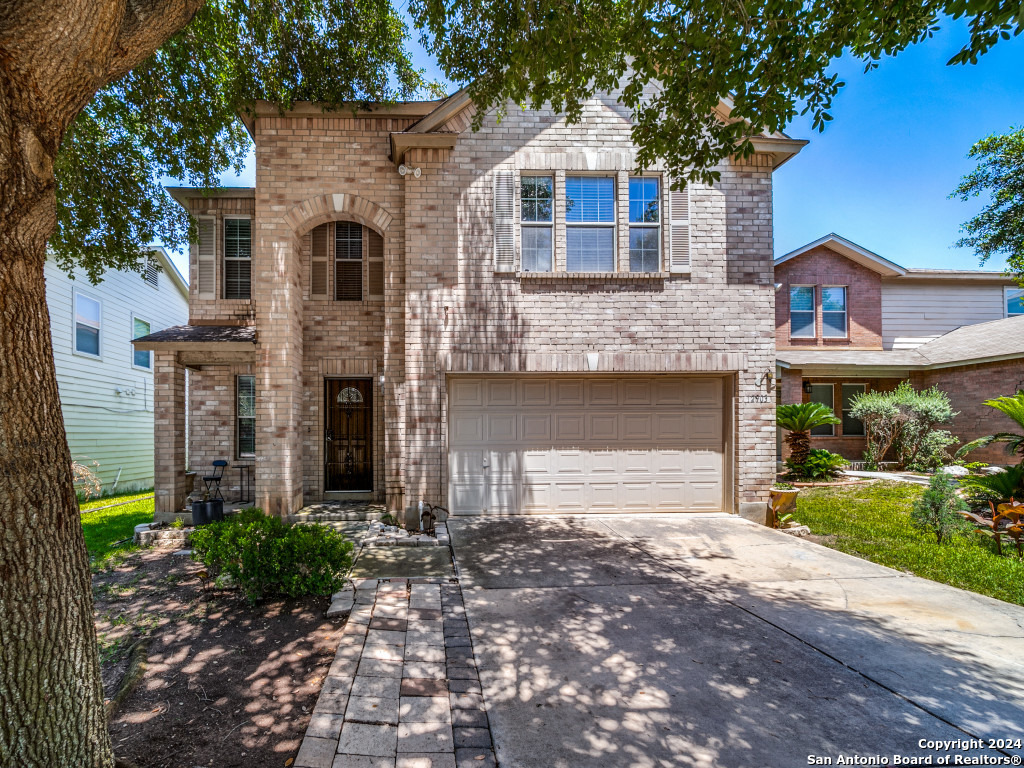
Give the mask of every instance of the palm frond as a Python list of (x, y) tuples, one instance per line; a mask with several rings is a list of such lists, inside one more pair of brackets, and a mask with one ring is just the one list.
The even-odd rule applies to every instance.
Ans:
[(820, 403), (803, 403), (799, 404), (778, 405), (776, 410), (777, 422), (781, 428), (794, 432), (806, 432), (816, 427), (821, 426), (841, 423), (830, 408)]
[(1003, 396), (984, 401), (985, 404), (1002, 412), (1017, 423), (1020, 427), (1024, 428), (1024, 392), (1019, 392), (1012, 396)]

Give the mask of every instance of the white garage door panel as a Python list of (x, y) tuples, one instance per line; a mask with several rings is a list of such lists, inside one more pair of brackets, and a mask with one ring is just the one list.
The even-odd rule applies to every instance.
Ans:
[(705, 377), (638, 376), (621, 378), (572, 376), (546, 378), (510, 377), (453, 377), (449, 383), (449, 445), (450, 505), (453, 514), (544, 512), (687, 511), (722, 510), (725, 468), (723, 434), (724, 386), (721, 378)]

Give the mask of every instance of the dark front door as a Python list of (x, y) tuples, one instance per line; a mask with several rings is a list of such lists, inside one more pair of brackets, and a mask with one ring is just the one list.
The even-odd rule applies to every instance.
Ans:
[(325, 491), (371, 491), (373, 487), (372, 454), (372, 379), (328, 379), (325, 383), (326, 410), (325, 429)]

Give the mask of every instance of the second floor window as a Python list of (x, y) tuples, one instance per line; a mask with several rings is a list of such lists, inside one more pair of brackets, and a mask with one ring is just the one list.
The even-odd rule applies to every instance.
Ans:
[[(133, 365), (136, 367), (151, 370), (152, 366), (151, 352), (147, 350), (138, 350), (133, 348)], [(150, 323), (137, 317), (132, 316), (133, 330), (133, 339), (137, 339), (149, 335), (151, 331), (151, 327)]]
[(822, 287), (822, 322), (824, 338), (845, 338), (847, 334), (847, 292), (845, 287)]
[(552, 272), (553, 187), (553, 179), (549, 176), (521, 176), (521, 211), (522, 271), (527, 272)]
[(794, 338), (815, 338), (815, 286), (791, 286), (790, 291), (790, 335)]
[(1006, 312), (1007, 317), (1013, 316), (1024, 315), (1024, 289), (1005, 288)]
[(659, 272), (661, 262), (660, 225), (660, 200), (659, 179), (655, 177), (634, 177), (629, 180), (629, 251), (631, 272)]
[(224, 299), (249, 299), (251, 294), (251, 223), (249, 219), (228, 218), (224, 219)]
[(615, 272), (615, 181), (610, 177), (570, 176), (566, 178), (566, 269), (570, 272)]
[(362, 226), (357, 223), (340, 221), (335, 224), (335, 300), (362, 301), (363, 240)]
[(74, 299), (75, 336), (74, 341), (74, 352), (96, 357), (100, 357), (101, 306), (100, 302), (75, 291)]

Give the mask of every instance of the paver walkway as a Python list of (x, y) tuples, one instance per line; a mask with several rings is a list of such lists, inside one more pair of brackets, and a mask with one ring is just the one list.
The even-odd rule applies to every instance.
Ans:
[(356, 583), (356, 599), (294, 766), (300, 768), (490, 768), (496, 765), (487, 714), (484, 706), (460, 586), (449, 580), (367, 579)]

